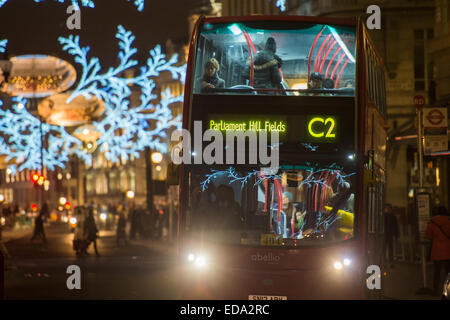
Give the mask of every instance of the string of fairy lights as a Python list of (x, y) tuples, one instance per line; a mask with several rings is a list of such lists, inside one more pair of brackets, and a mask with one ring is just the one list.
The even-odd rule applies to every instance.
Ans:
[[(72, 2), (72, 5), (76, 8), (80, 8), (80, 3), (78, 2), (81, 2), (81, 6), (84, 7), (94, 8), (95, 4), (93, 0), (70, 0), (67, 2)], [(141, 12), (144, 10), (145, 0), (134, 0), (134, 4), (137, 8), (138, 11)], [(286, 0), (276, 0), (276, 4), (275, 4), (282, 12), (286, 11)], [(7, 0), (0, 0), (0, 7), (1, 7), (9, 1)], [(63, 0), (54, 0), (61, 3), (65, 3), (67, 1)], [(43, 0), (34, 0), (37, 3), (45, 1)], [(133, 0), (127, 0), (129, 2)], [(267, 1), (271, 1), (273, 0), (269, 0)]]

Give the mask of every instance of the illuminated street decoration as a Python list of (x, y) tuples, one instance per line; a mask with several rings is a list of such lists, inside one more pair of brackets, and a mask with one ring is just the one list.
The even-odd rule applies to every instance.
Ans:
[(276, 5), (280, 10), (281, 11), (283, 12), (286, 11), (286, 0), (277, 0)]
[(45, 121), (50, 124), (62, 126), (77, 126), (86, 124), (99, 118), (104, 112), (104, 102), (93, 96), (89, 99), (87, 99), (83, 96), (78, 96), (69, 103), (67, 101), (71, 94), (70, 92), (65, 92), (59, 94), (53, 95), (41, 101), (38, 106), (38, 112), (41, 117), (45, 118)]
[(71, 87), (76, 82), (76, 69), (68, 62), (56, 57), (45, 55), (23, 55), (11, 58), (12, 67), (8, 82), (2, 90), (13, 96), (22, 96), (26, 98), (35, 98), (46, 97), (53, 94), (64, 91)]
[[(174, 118), (169, 107), (172, 103), (183, 102), (183, 95), (172, 97), (169, 90), (162, 93), (160, 102), (157, 105), (150, 103), (158, 97), (153, 92), (156, 86), (153, 78), (158, 76), (165, 71), (170, 72), (173, 78), (184, 82), (186, 66), (174, 66), (177, 62), (177, 55), (172, 56), (167, 62), (159, 44), (150, 53), (150, 57), (147, 61), (147, 66), (140, 66), (140, 74), (131, 78), (120, 77), (125, 71), (138, 65), (138, 61), (130, 59), (138, 51), (131, 46), (135, 38), (130, 31), (126, 31), (122, 26), (118, 26), (116, 37), (119, 41), (119, 46), (121, 50), (118, 55), (120, 62), (119, 66), (110, 69), (101, 75), (100, 60), (95, 57), (88, 59), (87, 55), (90, 47), (80, 47), (78, 36), (60, 37), (59, 41), (63, 46), (63, 50), (74, 56), (76, 61), (83, 69), (80, 81), (68, 100), (68, 103), (80, 95), (89, 99), (93, 96), (104, 102), (105, 116), (100, 120), (92, 123), (101, 135), (97, 143), (107, 159), (114, 162), (118, 162), (122, 156), (127, 159), (132, 155), (139, 158), (139, 152), (149, 147), (165, 153), (169, 147), (161, 140), (166, 138), (166, 131), (172, 127), (181, 127), (181, 116)], [(140, 87), (140, 106), (131, 106), (131, 86)]]
[[(93, 0), (79, 0), (81, 1), (76, 0), (69, 0), (66, 2), (71, 2), (74, 7), (74, 8), (78, 9), (80, 8), (80, 4), (79, 3), (81, 2), (81, 6), (84, 7), (94, 8), (95, 4)], [(136, 6), (138, 11), (142, 12), (144, 8), (145, 0), (134, 0), (133, 2), (135, 6)], [(9, 0), (0, 0), (0, 9), (5, 3)], [(60, 3), (64, 3), (67, 1), (63, 0), (54, 0)], [(34, 0), (34, 2), (39, 3), (45, 1), (43, 0)], [(127, 0), (129, 2), (133, 0)]]
[(70, 154), (75, 154), (87, 163), (91, 163), (91, 156), (81, 150), (81, 146), (82, 142), (69, 134), (62, 127), (50, 125), (46, 123), (42, 123), (42, 134), (48, 142), (48, 148), (42, 148), (41, 139), (41, 121), (29, 113), (25, 107), (27, 103), (26, 99), (22, 97), (13, 97), (11, 106), (5, 110), (0, 109), (0, 130), (3, 139), (0, 139), (0, 154), (7, 154), (6, 161), (14, 160), (15, 164), (8, 166), (12, 174), (25, 169), (36, 170), (40, 170), (42, 165), (41, 160), (41, 149), (43, 153), (43, 165), (52, 171), (57, 167), (64, 168)]
[(2, 39), (4, 40), (0, 40), (0, 53), (4, 53), (6, 50), (7, 42), (9, 41), (6, 39)]

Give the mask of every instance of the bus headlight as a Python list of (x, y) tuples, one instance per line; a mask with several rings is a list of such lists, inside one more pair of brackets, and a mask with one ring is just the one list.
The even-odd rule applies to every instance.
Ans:
[(333, 265), (334, 269), (339, 270), (343, 269), (345, 267), (350, 267), (351, 263), (352, 263), (351, 259), (347, 258), (345, 258), (341, 261), (335, 261)]
[(207, 261), (205, 257), (203, 256), (198, 256), (195, 260), (195, 265), (200, 268), (203, 268), (207, 266)]
[(187, 257), (187, 259), (189, 262), (193, 262), (195, 259), (195, 255), (193, 253), (189, 253)]
[(187, 255), (187, 259), (189, 263), (194, 265), (199, 268), (203, 268), (207, 266), (207, 262), (208, 260), (205, 255), (199, 254), (190, 253)]

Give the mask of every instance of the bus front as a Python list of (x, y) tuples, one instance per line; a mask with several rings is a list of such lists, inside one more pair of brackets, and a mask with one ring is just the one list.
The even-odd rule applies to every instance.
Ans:
[(363, 251), (363, 238), (357, 230), (362, 205), (361, 184), (362, 156), (358, 149), (358, 108), (355, 101), (356, 65), (356, 23), (333, 24), (302, 18), (266, 19), (262, 17), (241, 18), (208, 18), (199, 21), (191, 46), (188, 70), (184, 114), (184, 129), (188, 132), (191, 146), (183, 145), (184, 160), (181, 171), (180, 258), (186, 268), (183, 275), (190, 283), (187, 297), (209, 299), (295, 299), (362, 298), (365, 283), (362, 279)]

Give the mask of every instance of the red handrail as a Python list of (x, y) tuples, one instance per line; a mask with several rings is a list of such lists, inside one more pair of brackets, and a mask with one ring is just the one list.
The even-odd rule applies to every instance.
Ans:
[(339, 47), (334, 54), (329, 63), (327, 68), (325, 77), (328, 78), (328, 76), (329, 70), (336, 56), (339, 52), (341, 49), (342, 51), (341, 47)]
[(309, 53), (308, 64), (308, 84), (310, 80), (311, 63), (312, 55), (312, 54), (316, 44), (322, 33), (325, 27), (323, 27), (316, 37), (312, 45)]
[(343, 71), (349, 62), (351, 60), (347, 59), (340, 71), (336, 79), (335, 84), (335, 90), (338, 86), (338, 82), (340, 78)]

